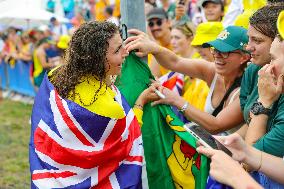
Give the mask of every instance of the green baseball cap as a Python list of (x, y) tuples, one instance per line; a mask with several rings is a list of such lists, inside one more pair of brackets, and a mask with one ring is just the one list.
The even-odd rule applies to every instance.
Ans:
[(222, 52), (229, 52), (237, 50), (242, 50), (240, 51), (248, 52), (246, 49), (246, 47), (248, 43), (248, 38), (247, 31), (245, 28), (237, 26), (229, 26), (223, 30), (218, 36), (217, 39), (203, 44), (202, 47), (206, 48), (209, 47), (213, 47), (219, 51)]

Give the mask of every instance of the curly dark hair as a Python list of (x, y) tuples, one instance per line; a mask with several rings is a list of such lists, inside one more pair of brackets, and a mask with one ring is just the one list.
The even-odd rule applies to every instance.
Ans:
[(256, 30), (265, 35), (269, 37), (273, 40), (276, 37), (277, 33), (277, 25), (276, 27), (277, 19), (279, 14), (284, 8), (284, 4), (273, 4), (265, 6), (264, 7), (258, 10), (251, 16), (249, 21), (250, 25), (254, 27)]
[(100, 82), (100, 86), (98, 90), (94, 93), (95, 95), (93, 102), (95, 101), (96, 97), (102, 86), (103, 82), (105, 82), (107, 69), (105, 65), (107, 60), (106, 56), (109, 45), (109, 40), (117, 33), (119, 33), (119, 29), (115, 24), (108, 22), (102, 22), (92, 21), (86, 23), (82, 25), (77, 29), (73, 35), (69, 44), (69, 47), (66, 52), (65, 59), (66, 64), (55, 70), (50, 79), (56, 89), (62, 98), (68, 97), (74, 100), (75, 96), (75, 86), (82, 82), (82, 78), (89, 75), (93, 76)]
[(267, 0), (267, 3), (270, 4), (283, 4), (284, 3), (283, 0)]

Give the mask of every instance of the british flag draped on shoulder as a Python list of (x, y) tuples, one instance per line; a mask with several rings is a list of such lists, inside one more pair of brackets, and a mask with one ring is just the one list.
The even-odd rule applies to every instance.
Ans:
[(121, 119), (113, 119), (95, 114), (67, 99), (62, 99), (49, 81), (46, 76), (35, 99), (32, 115), (32, 125), (30, 145), (31, 188), (78, 188), (82, 189), (97, 188), (141, 188), (141, 168), (143, 156), (142, 138), (139, 125), (133, 112), (117, 88), (115, 100), (124, 107), (125, 117)]

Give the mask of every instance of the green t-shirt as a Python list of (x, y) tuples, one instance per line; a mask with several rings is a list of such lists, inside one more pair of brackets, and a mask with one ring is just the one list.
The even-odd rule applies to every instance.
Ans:
[[(284, 157), (284, 95), (281, 95), (279, 99), (275, 102), (272, 108), (272, 112), (268, 119), (267, 126), (267, 130), (266, 134), (257, 141), (254, 145), (254, 147), (260, 150), (273, 155), (280, 157)], [(240, 93), (240, 103), (244, 118), (246, 122), (247, 122), (250, 109), (252, 105), (258, 98), (258, 89), (257, 85), (258, 81), (258, 72), (261, 67), (254, 64), (250, 64), (247, 68), (243, 76)]]

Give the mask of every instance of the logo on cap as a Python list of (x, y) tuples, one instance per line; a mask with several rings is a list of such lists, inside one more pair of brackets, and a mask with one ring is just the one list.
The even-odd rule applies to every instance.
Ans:
[(223, 31), (219, 34), (217, 38), (223, 40), (227, 39), (227, 38), (230, 34), (231, 33), (226, 30), (225, 30)]
[(240, 45), (242, 48), (242, 49), (246, 50), (247, 46), (247, 43), (245, 43), (241, 42)]

